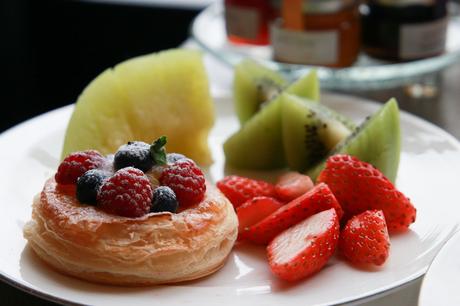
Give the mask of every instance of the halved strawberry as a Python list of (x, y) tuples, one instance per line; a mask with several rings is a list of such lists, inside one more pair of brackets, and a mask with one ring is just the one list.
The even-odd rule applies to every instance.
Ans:
[(267, 244), (277, 235), (291, 226), (317, 213), (331, 208), (335, 209), (340, 220), (343, 213), (341, 208), (334, 196), (326, 184), (319, 184), (309, 191), (300, 197), (290, 202), (279, 209), (256, 224), (246, 229), (241, 233), (242, 237), (249, 239), (249, 240), (258, 244)]
[(238, 233), (241, 233), (247, 228), (260, 221), (281, 207), (284, 204), (271, 197), (256, 197), (250, 200), (249, 200), (237, 208), (236, 211), (239, 223)]
[(258, 196), (262, 196), (275, 197), (275, 192), (274, 185), (267, 182), (234, 175), (230, 175), (225, 177), (221, 180), (216, 183), (216, 185), (221, 192), (228, 198), (235, 208), (239, 207), (242, 204), (248, 200)]
[(289, 172), (284, 174), (279, 177), (275, 186), (276, 195), (281, 201), (288, 202), (302, 195), (314, 187), (314, 184), (309, 176), (301, 174), (297, 172)]
[(370, 164), (361, 161), (354, 157), (347, 155), (334, 155), (327, 160), (325, 169), (320, 174), (318, 178), (318, 182), (323, 182), (328, 185), (338, 200), (344, 211), (346, 220), (367, 210), (377, 209), (383, 211), (390, 232), (399, 232), (407, 230), (411, 223), (415, 222), (416, 214), (416, 210), (408, 198), (395, 188), (393, 184), (377, 169)]
[(330, 209), (314, 215), (281, 233), (268, 245), (267, 249), (269, 265), (272, 272), (282, 279), (289, 281), (295, 281), (306, 277), (320, 270), (334, 253), (338, 242), (340, 228), (339, 227), (339, 219), (334, 209)]
[(342, 231), (339, 244), (341, 251), (346, 258), (353, 263), (360, 264), (369, 264), (382, 265), (387, 259), (389, 254), (390, 242), (386, 224), (383, 212), (380, 210), (373, 210), (371, 211), (366, 211), (350, 219)]

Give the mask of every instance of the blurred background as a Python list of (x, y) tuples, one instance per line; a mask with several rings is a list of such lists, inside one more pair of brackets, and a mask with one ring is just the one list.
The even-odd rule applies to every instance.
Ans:
[[(189, 27), (194, 18), (208, 5), (218, 0), (39, 0), (0, 0), (0, 65), (2, 72), (0, 76), (0, 100), (3, 106), (0, 116), (0, 132), (35, 115), (74, 102), (83, 88), (96, 76), (106, 68), (133, 56), (179, 46), (189, 37)], [(347, 92), (378, 100), (384, 100), (391, 95), (400, 98), (402, 108), (432, 121), (456, 134), (449, 126), (449, 122), (456, 122), (459, 105), (446, 102), (456, 100), (456, 91), (449, 90), (446, 97), (442, 97), (445, 87), (458, 87), (452, 81), (447, 84), (441, 84), (433, 97), (429, 98), (427, 103), (407, 95), (407, 87), (383, 92), (371, 91)], [(457, 65), (444, 73), (436, 75), (434, 80), (457, 78), (460, 70)], [(226, 0), (226, 3), (248, 4), (262, 2), (254, 0)], [(443, 118), (436, 115), (446, 108)], [(266, 3), (280, 3), (280, 1), (271, 0)], [(442, 104), (437, 104), (440, 100), (447, 101)], [(434, 3), (446, 2), (439, 0)]]
[(187, 39), (190, 21), (212, 0), (166, 1), (118, 1), (39, 0), (0, 0), (0, 65), (2, 72), (0, 76), (0, 100), (3, 108), (0, 114), (0, 131), (35, 115), (74, 102), (84, 86), (103, 70), (123, 60), (134, 56), (168, 48), (176, 47)]

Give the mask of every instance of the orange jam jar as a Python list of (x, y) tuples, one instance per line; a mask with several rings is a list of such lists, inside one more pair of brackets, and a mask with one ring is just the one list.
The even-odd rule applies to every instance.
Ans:
[(282, 20), (272, 26), (271, 36), (274, 59), (278, 61), (297, 64), (318, 65), (333, 67), (344, 67), (352, 65), (358, 57), (360, 49), (360, 24), (359, 1), (355, 0), (284, 0), (282, 6)]
[(266, 0), (225, 0), (225, 22), (228, 40), (234, 43), (258, 45), (269, 45), (269, 24), (273, 18), (275, 13), (275, 8), (272, 1)]

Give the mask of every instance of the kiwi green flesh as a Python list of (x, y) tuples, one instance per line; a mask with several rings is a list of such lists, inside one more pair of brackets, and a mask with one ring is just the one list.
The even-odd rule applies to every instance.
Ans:
[(241, 124), (243, 124), (251, 118), (260, 109), (260, 105), (265, 102), (274, 98), (287, 84), (286, 80), (281, 75), (276, 72), (248, 59), (241, 62), (236, 66), (233, 85), (235, 111)]
[(328, 157), (337, 154), (348, 154), (354, 156), (363, 161), (370, 163), (382, 172), (388, 179), (394, 183), (396, 179), (399, 164), (401, 147), (401, 136), (398, 104), (395, 99), (391, 99), (378, 111), (366, 120), (348, 137), (341, 142), (337, 144), (335, 148), (330, 151), (326, 157), (315, 166), (306, 172), (315, 180), (323, 168)]
[(288, 166), (293, 170), (304, 171), (318, 162), (338, 143), (349, 135), (355, 129), (355, 125), (351, 120), (324, 106), (318, 103), (289, 94), (283, 94), (281, 97), (282, 131), (283, 131), (282, 138), (285, 155)]
[[(278, 95), (270, 101), (263, 104), (259, 111), (255, 114), (243, 124), (239, 131), (232, 135), (224, 144), (224, 151), (227, 163), (236, 168), (249, 169), (275, 169), (287, 166), (284, 156), (281, 120), (281, 106), (280, 95)], [(319, 99), (319, 84), (315, 70), (305, 76), (299, 79), (286, 88), (286, 92), (303, 97)]]
[(280, 100), (277, 98), (269, 103), (241, 127), (239, 131), (226, 140), (223, 147), (227, 163), (233, 167), (245, 169), (274, 169), (283, 167), (285, 164), (281, 133), (281, 118), (280, 114), (281, 108)]
[(258, 96), (257, 97), (258, 107), (257, 111), (258, 111), (263, 107), (265, 103), (269, 102), (281, 93), (283, 89), (282, 88), (279, 84), (274, 83), (274, 81), (270, 79), (261, 79), (258, 85), (257, 86), (257, 92)]
[(291, 84), (286, 88), (285, 92), (291, 94), (308, 99), (315, 102), (318, 102), (320, 98), (320, 86), (319, 81), (316, 70), (311, 70), (308, 74), (300, 78), (296, 81)]

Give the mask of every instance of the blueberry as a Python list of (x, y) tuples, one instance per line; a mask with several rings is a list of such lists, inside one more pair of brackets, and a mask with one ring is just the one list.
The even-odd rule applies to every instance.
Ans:
[(99, 189), (104, 181), (106, 179), (110, 176), (107, 172), (97, 169), (93, 169), (88, 171), (87, 171), (81, 176), (77, 180), (76, 196), (78, 200), (82, 203), (93, 205), (96, 205), (97, 194)]
[(144, 142), (136, 141), (132, 142), (129, 142), (119, 148), (114, 157), (114, 163), (115, 171), (126, 167), (133, 167), (146, 172), (151, 169), (154, 163), (151, 157), (150, 152), (150, 145)]
[(176, 153), (168, 153), (167, 156), (167, 160), (168, 164), (172, 164), (179, 160), (188, 158), (182, 154)]
[(172, 189), (166, 186), (159, 186), (154, 190), (153, 195), (152, 203), (151, 212), (165, 212), (165, 211), (173, 213), (177, 212), (178, 205), (178, 201), (174, 192)]

